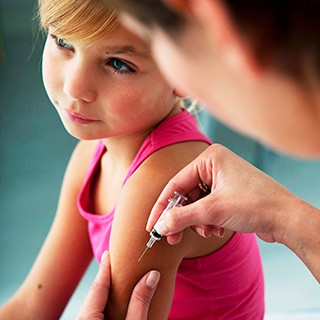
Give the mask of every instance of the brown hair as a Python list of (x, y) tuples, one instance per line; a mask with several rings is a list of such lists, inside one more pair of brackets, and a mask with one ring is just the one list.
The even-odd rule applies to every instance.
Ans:
[[(320, 80), (320, 1), (314, 0), (224, 0), (225, 4), (229, 10), (232, 17), (240, 29), (243, 36), (251, 43), (257, 58), (263, 63), (272, 65), (276, 69), (287, 73), (299, 79), (309, 78), (311, 72), (316, 78)], [(184, 18), (165, 5), (161, 0), (105, 0), (105, 2), (118, 9), (124, 10), (131, 14), (141, 21), (145, 25), (156, 25), (160, 27), (169, 34), (175, 33), (183, 26)]]
[(162, 1), (158, 0), (154, 1), (146, 0), (138, 1), (140, 0), (105, 0), (105, 3), (111, 7), (125, 11), (129, 13), (139, 20), (139, 21), (148, 26), (156, 25), (159, 26), (165, 30), (170, 34), (175, 33), (178, 28), (185, 22), (184, 18), (176, 12), (166, 6)]
[(38, 0), (40, 24), (46, 30), (51, 26), (54, 30), (54, 34), (69, 42), (84, 45), (91, 43), (102, 38), (108, 32), (118, 25), (117, 12), (105, 6), (104, 1), (100, 0)]

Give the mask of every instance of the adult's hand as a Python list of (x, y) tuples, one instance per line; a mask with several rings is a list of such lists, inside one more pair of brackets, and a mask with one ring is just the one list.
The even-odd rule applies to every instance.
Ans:
[[(169, 210), (163, 218), (162, 223), (157, 223), (157, 231), (167, 236), (168, 242), (172, 244), (180, 242), (184, 229), (190, 226), (198, 233), (205, 237), (214, 235), (222, 237), (224, 233), (224, 228), (244, 232), (254, 232), (262, 239), (268, 242), (281, 242), (286, 230), (280, 228), (289, 224), (285, 221), (289, 207), (293, 209), (295, 197), (285, 188), (268, 176), (223, 146), (214, 143), (190, 164), (179, 172), (167, 185), (161, 194), (151, 213), (147, 226), (149, 232), (166, 206), (168, 200), (175, 191), (188, 196), (188, 204), (182, 207), (177, 207)], [(203, 187), (199, 187), (199, 183), (205, 183), (209, 188), (208, 194), (204, 196)]]
[[(223, 236), (224, 228), (242, 232), (254, 232), (263, 240), (269, 242), (278, 242), (285, 245), (298, 255), (320, 284), (320, 239), (318, 235), (320, 227), (320, 210), (295, 196), (282, 186), (267, 175), (236, 155), (226, 148), (220, 145), (212, 145), (190, 164), (181, 171), (170, 181), (161, 194), (150, 215), (147, 226), (148, 231), (156, 224), (157, 232), (167, 236), (168, 243), (175, 244), (180, 242), (185, 228), (189, 226), (202, 236), (207, 237), (212, 235)], [(175, 191), (187, 196), (190, 203), (182, 207), (176, 207), (166, 212), (165, 216), (156, 222), (167, 205), (168, 200)], [(203, 183), (210, 187), (207, 196), (203, 191)]]
[[(102, 259), (98, 273), (85, 300), (83, 305), (80, 309), (77, 320), (104, 320), (104, 311), (107, 303), (110, 286), (110, 256), (108, 252), (106, 252)], [(136, 320), (146, 320), (148, 315), (149, 306), (159, 281), (160, 277), (160, 273), (157, 271), (150, 271), (137, 284), (134, 289), (130, 300), (126, 319), (129, 320), (135, 319)]]

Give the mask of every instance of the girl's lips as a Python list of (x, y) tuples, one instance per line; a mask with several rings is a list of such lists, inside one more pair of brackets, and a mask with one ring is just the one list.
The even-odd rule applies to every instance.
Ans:
[(71, 110), (64, 109), (65, 112), (68, 118), (73, 122), (80, 124), (90, 124), (94, 122), (97, 122), (98, 120), (88, 118), (85, 116), (81, 114), (75, 112), (69, 111)]

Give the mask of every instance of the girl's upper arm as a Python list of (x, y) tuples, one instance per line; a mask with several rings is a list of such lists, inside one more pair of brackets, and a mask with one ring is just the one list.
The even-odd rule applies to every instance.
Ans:
[[(161, 275), (160, 281), (150, 307), (148, 319), (166, 319), (168, 315), (172, 301), (177, 270), (181, 261), (190, 252), (190, 240), (196, 235), (191, 231), (187, 232), (180, 244), (171, 247), (164, 239), (155, 243), (153, 247), (149, 249), (140, 262), (138, 260), (150, 237), (145, 228), (149, 214), (156, 200), (169, 179), (203, 150), (204, 146), (197, 153), (198, 144), (194, 144), (195, 148), (181, 144), (164, 148), (148, 158), (126, 183), (118, 201), (112, 228), (110, 246), (112, 277), (112, 285), (107, 308), (107, 312), (110, 319), (125, 319), (127, 305), (134, 286), (146, 272), (152, 269), (160, 271)], [(194, 150), (186, 153), (185, 150)]]
[(87, 225), (84, 219), (80, 215), (77, 209), (77, 197), (91, 159), (95, 144), (80, 142), (74, 151), (67, 168), (61, 189), (57, 212), (49, 233), (37, 257), (29, 274), (17, 293), (4, 307), (0, 312), (1, 319), (7, 319), (20, 318), (22, 314), (24, 319), (57, 319), (61, 314), (70, 297), (73, 292), (92, 258), (92, 254), (89, 240), (87, 232)]

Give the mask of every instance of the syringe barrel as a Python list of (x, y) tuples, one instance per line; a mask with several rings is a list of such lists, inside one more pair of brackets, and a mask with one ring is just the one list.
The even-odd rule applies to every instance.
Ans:
[[(187, 200), (187, 198), (177, 192), (174, 192), (174, 194), (173, 198), (171, 198), (167, 201), (169, 202), (166, 208), (163, 212), (163, 213), (176, 206), (182, 206), (182, 203)], [(149, 248), (151, 248), (155, 242), (161, 240), (162, 236), (154, 227), (150, 233), (150, 238), (146, 246)]]
[(173, 198), (168, 199), (169, 203), (166, 209), (172, 208), (176, 206), (182, 206), (183, 202), (187, 200), (187, 197), (184, 196), (175, 191), (174, 194)]

